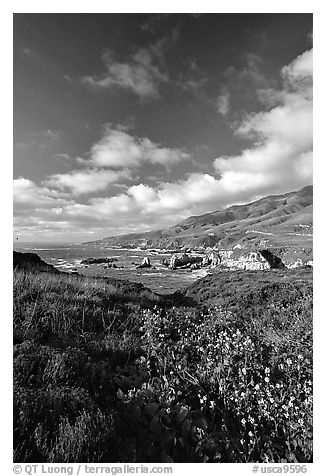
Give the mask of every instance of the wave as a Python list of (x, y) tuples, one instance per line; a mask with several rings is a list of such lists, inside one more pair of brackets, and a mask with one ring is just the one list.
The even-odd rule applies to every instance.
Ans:
[(36, 251), (52, 251), (63, 250), (67, 250), (71, 249), (66, 247), (64, 248), (24, 248), (26, 249)]

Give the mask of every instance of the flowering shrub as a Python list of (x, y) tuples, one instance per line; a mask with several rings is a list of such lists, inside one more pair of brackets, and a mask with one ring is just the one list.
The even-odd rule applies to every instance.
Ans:
[[(198, 413), (206, 421), (195, 447), (204, 449), (206, 439), (218, 451), (213, 454), (211, 449), (203, 457), (208, 461), (224, 460), (231, 461), (307, 461), (312, 455), (312, 376), (311, 347), (302, 344), (312, 338), (311, 321), (307, 315), (305, 332), (296, 336), (297, 340), (280, 342), (272, 344), (265, 342), (264, 333), (255, 332), (255, 325), (243, 332), (237, 328), (237, 320), (229, 312), (215, 309), (203, 312), (172, 309), (166, 312), (159, 310), (143, 312), (144, 340), (147, 357), (155, 361), (155, 375), (165, 375), (169, 380), (170, 387), (178, 389), (177, 401), (183, 404), (191, 400), (191, 415)], [(295, 323), (297, 316), (291, 315)]]
[[(22, 462), (122, 462), (310, 462), (312, 457), (312, 294), (310, 285), (286, 286), (265, 285), (253, 292), (251, 288), (238, 297), (239, 305), (228, 297), (220, 304), (213, 299), (200, 306), (177, 306), (157, 298), (149, 301), (148, 294), (121, 298), (121, 291), (103, 283), (87, 288), (87, 300), (83, 296), (83, 280), (65, 282), (61, 277), (47, 284), (48, 293), (38, 275), (24, 277), (24, 293), (16, 296), (15, 333), (16, 338), (14, 367), (15, 389), (15, 461)], [(55, 321), (48, 320), (49, 313), (56, 310)], [(43, 285), (43, 293), (36, 292)]]

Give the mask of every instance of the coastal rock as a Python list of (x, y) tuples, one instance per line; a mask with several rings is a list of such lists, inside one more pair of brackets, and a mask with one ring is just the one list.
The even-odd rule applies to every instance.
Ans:
[(202, 263), (201, 262), (202, 267), (209, 266), (210, 266), (213, 268), (217, 267), (220, 263), (221, 265), (221, 257), (218, 251), (216, 251), (210, 253), (203, 258)]
[(269, 264), (272, 269), (281, 269), (285, 268), (285, 266), (281, 259), (277, 256), (273, 254), (270, 250), (266, 249), (262, 250), (260, 250), (260, 253), (266, 261), (268, 261)]
[(173, 255), (170, 259), (169, 268), (171, 269), (175, 269), (180, 268), (189, 267), (193, 264), (201, 264), (203, 258), (198, 256), (190, 256), (184, 253), (180, 254), (177, 254)]
[(190, 267), (191, 270), (197, 270), (202, 268), (200, 267), (202, 267), (200, 263), (193, 263)]
[(90, 257), (92, 258), (87, 258), (82, 260), (80, 264), (86, 265), (93, 264), (104, 264), (102, 263), (108, 264), (119, 260), (116, 258), (112, 258), (98, 257), (100, 258)]
[(150, 268), (151, 266), (150, 259), (148, 257), (144, 257), (141, 264), (138, 267), (137, 265), (137, 269), (146, 268)]
[(113, 268), (118, 268), (118, 267), (117, 265), (113, 263), (109, 263), (109, 264), (103, 266), (104, 269)]
[(248, 251), (244, 252), (239, 250), (240, 251), (236, 251), (229, 250), (220, 252), (222, 260), (221, 264), (225, 267), (235, 270), (261, 270), (270, 269), (270, 265), (268, 261), (264, 258), (260, 252), (256, 251)]

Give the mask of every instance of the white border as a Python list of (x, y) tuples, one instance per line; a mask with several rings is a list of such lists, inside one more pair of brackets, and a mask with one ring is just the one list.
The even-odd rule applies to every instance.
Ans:
[[(12, 207), (12, 36), (12, 13), (19, 13), (80, 13), (141, 13), (145, 12), (188, 13), (314, 13), (314, 153), (314, 264), (314, 383), (315, 387), (314, 422), (314, 464), (310, 465), (307, 474), (322, 475), (326, 470), (321, 467), (324, 459), (325, 421), (324, 381), (325, 375), (324, 364), (326, 305), (324, 299), (325, 252), (324, 237), (326, 193), (325, 155), (325, 118), (326, 104), (325, 100), (326, 28), (325, 3), (321, 1), (283, 0), (275, 0), (271, 2), (232, 0), (226, 2), (206, 1), (207, 0), (180, 2), (168, 0), (163, 2), (143, 1), (125, 1), (121, 0), (117, 2), (93, 0), (91, 2), (60, 0), (54, 2), (28, 1), (10, 1), (0, 6), (1, 48), (1, 70), (0, 79), (2, 99), (1, 129), (3, 142), (1, 162), (2, 166), (1, 201), (1, 217), (2, 221), (1, 234), (1, 305), (0, 330), (2, 338), (1, 346), (2, 386), (1, 445), (2, 461), (5, 466), (2, 474), (12, 474), (12, 387)], [(198, 471), (204, 471), (208, 474), (252, 474), (252, 465), (221, 464), (209, 465), (178, 465), (173, 474), (193, 474)]]

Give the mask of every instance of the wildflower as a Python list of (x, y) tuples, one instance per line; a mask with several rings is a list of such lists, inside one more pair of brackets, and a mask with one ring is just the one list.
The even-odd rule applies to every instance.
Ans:
[(259, 384), (256, 384), (254, 388), (256, 388), (254, 389), (258, 391), (260, 387), (259, 388)]
[(287, 365), (291, 365), (292, 363), (292, 361), (289, 357), (286, 361)]
[(244, 375), (246, 374), (246, 368), (242, 368), (241, 370)]
[(265, 369), (265, 374), (269, 374), (270, 372), (270, 370), (267, 366)]
[(242, 425), (245, 426), (246, 422), (247, 421), (243, 418), (241, 421)]
[(270, 380), (269, 377), (265, 377), (265, 379), (264, 379), (267, 384)]

